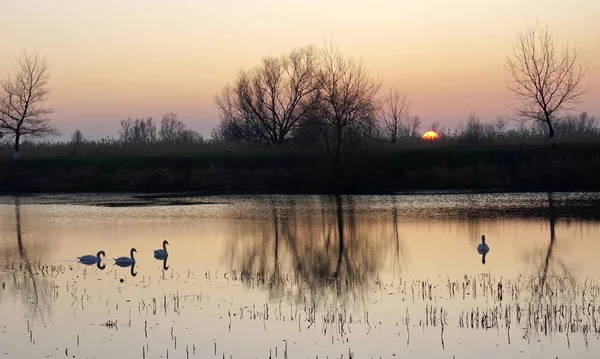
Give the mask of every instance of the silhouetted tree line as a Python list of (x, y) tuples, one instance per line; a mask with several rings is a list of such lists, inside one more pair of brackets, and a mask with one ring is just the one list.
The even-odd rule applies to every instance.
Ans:
[(179, 143), (186, 143), (203, 142), (202, 137), (194, 131), (187, 129), (185, 123), (178, 119), (176, 113), (167, 113), (162, 118), (157, 132), (157, 126), (152, 117), (131, 119), (131, 118), (121, 121), (121, 129), (119, 133), (119, 140), (125, 143), (136, 143), (143, 144), (159, 142), (172, 144)]
[[(251, 149), (259, 145), (248, 141), (226, 135), (221, 131), (214, 131), (212, 136), (206, 140), (196, 133), (186, 128), (184, 123), (177, 119), (175, 114), (167, 114), (161, 123), (155, 123), (152, 118), (127, 119), (123, 121), (119, 138), (109, 137), (93, 140), (89, 139), (79, 130), (74, 131), (69, 141), (22, 141), (21, 146), (28, 154), (38, 155), (136, 154), (191, 153), (202, 151), (218, 151), (230, 149)], [(358, 149), (423, 146), (424, 142), (420, 137), (422, 131), (433, 130), (440, 134), (439, 146), (495, 144), (516, 144), (537, 142), (541, 143), (548, 137), (547, 126), (542, 122), (516, 122), (503, 117), (490, 121), (483, 120), (473, 112), (467, 118), (452, 128), (445, 128), (435, 121), (425, 128), (418, 116), (407, 116), (396, 125), (395, 139), (387, 124), (381, 121), (369, 124), (370, 128), (363, 128), (362, 132), (356, 131), (346, 138), (344, 146)], [(600, 119), (583, 112), (578, 115), (570, 115), (555, 121), (555, 139), (565, 142), (594, 142), (600, 140)], [(311, 131), (317, 131), (320, 127), (316, 124), (299, 129), (294, 133), (297, 137), (290, 139), (289, 143), (281, 144), (287, 148), (317, 148), (326, 151), (332, 142), (321, 134), (316, 134), (318, 141), (310, 136)], [(0, 138), (0, 150), (9, 151), (13, 147), (12, 138)]]
[[(547, 124), (542, 121), (529, 122), (523, 121), (518, 122), (510, 121), (504, 117), (500, 117), (490, 122), (483, 121), (474, 113), (470, 114), (465, 122), (460, 122), (456, 127), (454, 131), (440, 134), (444, 137), (467, 143), (497, 142), (499, 143), (510, 141), (531, 142), (532, 139), (542, 139), (548, 137), (548, 131)], [(555, 118), (553, 124), (554, 131), (553, 138), (557, 138), (567, 142), (572, 141), (580, 141), (588, 139), (595, 140), (600, 139), (600, 121), (597, 117), (589, 116), (587, 112), (583, 112), (578, 115), (568, 115), (563, 118)]]
[[(88, 139), (81, 130), (77, 130), (72, 133), (69, 141), (36, 141), (30, 137), (20, 142), (20, 146), (26, 149), (29, 154), (61, 155), (120, 154), (144, 154), (179, 153), (191, 153), (206, 149), (209, 145), (200, 134), (187, 128), (184, 122), (178, 119), (176, 113), (166, 113), (158, 124), (152, 117), (142, 118), (128, 118), (120, 122), (121, 126), (118, 137), (107, 137), (95, 140)], [(13, 139), (0, 137), (0, 150), (10, 148)]]
[(226, 86), (215, 101), (220, 111), (221, 122), (214, 137), (227, 141), (245, 141), (257, 144), (263, 147), (280, 147), (286, 144), (317, 147), (338, 154), (345, 145), (373, 136), (376, 131), (378, 104), (376, 96), (381, 83), (373, 78), (361, 62), (343, 55), (331, 45), (322, 50), (311, 47), (304, 47), (278, 57), (268, 57), (263, 59), (262, 64), (251, 70), (243, 71), (233, 83)]
[[(283, 146), (297, 148), (315, 148), (334, 153), (336, 160), (344, 147), (358, 148), (359, 144), (396, 143), (420, 138), (423, 123), (420, 117), (411, 113), (411, 103), (396, 84), (385, 96), (379, 96), (381, 82), (373, 78), (361, 62), (342, 54), (330, 45), (323, 49), (304, 47), (278, 57), (267, 57), (253, 69), (242, 71), (232, 83), (226, 85), (215, 100), (220, 112), (220, 124), (212, 135), (212, 141), (218, 143), (243, 143), (264, 148), (279, 148)], [(567, 106), (577, 102), (586, 89), (581, 86), (581, 66), (577, 53), (573, 51), (565, 53), (563, 58), (554, 52), (552, 35), (547, 29), (540, 34), (535, 28), (529, 28), (519, 36), (513, 56), (508, 59), (508, 67), (516, 82), (511, 87), (521, 102), (516, 122), (502, 117), (490, 122), (483, 121), (473, 113), (453, 130), (444, 128), (436, 121), (424, 130), (435, 130), (442, 140), (459, 142), (463, 144), (496, 141), (522, 141), (542, 137), (548, 138), (550, 143), (554, 138), (574, 140), (599, 136), (598, 119), (582, 112), (578, 117), (567, 112)], [(543, 84), (529, 84), (523, 78), (529, 70), (534, 72), (536, 61), (548, 71)], [(537, 85), (543, 94), (545, 102), (538, 103), (535, 99)], [(516, 65), (520, 58), (530, 64), (522, 69)], [(546, 58), (539, 57), (535, 50), (544, 51)]]

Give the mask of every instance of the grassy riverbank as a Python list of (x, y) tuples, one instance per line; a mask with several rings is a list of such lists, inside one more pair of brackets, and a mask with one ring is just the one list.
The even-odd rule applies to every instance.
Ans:
[(333, 160), (323, 153), (306, 151), (280, 152), (225, 152), (180, 156), (129, 156), (24, 158), (18, 161), (0, 159), (0, 192), (152, 191), (193, 191), (255, 193), (327, 193), (339, 191), (346, 193), (387, 193), (395, 191), (426, 190), (500, 190), (523, 191), (564, 190), (600, 190), (600, 144), (587, 144), (552, 148), (541, 146), (501, 146), (429, 148), (344, 153), (342, 160), (342, 179), (334, 179), (332, 168)]

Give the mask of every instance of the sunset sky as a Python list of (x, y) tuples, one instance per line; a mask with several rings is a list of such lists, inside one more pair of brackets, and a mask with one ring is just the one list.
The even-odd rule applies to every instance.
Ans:
[(373, 75), (383, 80), (384, 89), (397, 82), (412, 101), (413, 114), (420, 115), (426, 127), (435, 120), (450, 128), (473, 111), (485, 119), (511, 115), (512, 94), (507, 90), (508, 77), (503, 65), (518, 31), (535, 22), (550, 26), (560, 43), (568, 41), (577, 46), (587, 67), (586, 82), (591, 88), (581, 109), (600, 117), (600, 1), (596, 0), (453, 0), (372, 0), (221, 0), (113, 0), (93, 1), (71, 0), (0, 0), (0, 79), (13, 71), (16, 57), (25, 48), (46, 54), (50, 68), (52, 93), (49, 103), (55, 108), (54, 121), (66, 139), (73, 130), (80, 128), (90, 138), (117, 135), (120, 120), (130, 117), (152, 116), (158, 119), (166, 112), (174, 112), (192, 128), (207, 136), (218, 121), (218, 112), (212, 98), (225, 84), (232, 81), (240, 70), (255, 66), (263, 56), (278, 55), (304, 45), (321, 45), (331, 38), (343, 53), (362, 59)]

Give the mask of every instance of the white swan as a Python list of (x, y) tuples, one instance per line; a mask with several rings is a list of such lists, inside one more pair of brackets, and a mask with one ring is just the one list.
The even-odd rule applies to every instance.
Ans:
[(486, 254), (490, 249), (489, 247), (486, 243), (485, 235), (482, 235), (482, 243), (479, 244), (477, 248), (478, 253), (481, 254)]
[(154, 250), (154, 257), (157, 258), (163, 258), (168, 256), (168, 251), (167, 253), (166, 245), (169, 244), (167, 240), (164, 240), (163, 243), (163, 249)]
[(132, 248), (130, 251), (130, 257), (120, 257), (113, 260), (115, 260), (115, 264), (122, 266), (129, 266), (133, 264), (135, 264), (134, 252), (137, 252), (135, 248)]
[(106, 256), (104, 251), (100, 250), (96, 255), (85, 255), (80, 257), (76, 257), (80, 260), (79, 261), (85, 264), (93, 264), (100, 263), (101, 261), (100, 255)]

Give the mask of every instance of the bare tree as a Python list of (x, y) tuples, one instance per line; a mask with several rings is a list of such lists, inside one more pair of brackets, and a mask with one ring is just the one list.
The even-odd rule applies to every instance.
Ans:
[(81, 145), (85, 142), (85, 138), (81, 130), (75, 130), (71, 136), (71, 145), (72, 149), (71, 151), (71, 155), (74, 156)]
[(406, 95), (401, 92), (397, 85), (394, 85), (390, 90), (388, 94), (383, 100), (382, 119), (384, 129), (388, 134), (392, 143), (395, 144), (398, 137), (398, 133), (402, 126), (405, 120), (409, 116), (410, 110), (410, 103), (407, 98)]
[(294, 129), (305, 116), (317, 99), (318, 89), (315, 74), (318, 67), (318, 53), (313, 47), (305, 47), (293, 51), (289, 54), (276, 58), (264, 58), (261, 66), (251, 71), (242, 72), (234, 84), (226, 86), (220, 96), (216, 97), (215, 101), (220, 110), (221, 122), (239, 138), (269, 146), (279, 146), (289, 139)]
[(509, 120), (504, 117), (500, 116), (501, 117), (497, 117), (495, 121), (493, 122), (493, 126), (496, 138), (500, 137), (506, 132), (508, 125), (508, 121)]
[(441, 127), (441, 125), (438, 121), (434, 121), (430, 126), (430, 130), (435, 132), (439, 134)]
[(151, 117), (145, 118), (147, 119), (139, 118), (134, 119), (128, 118), (125, 120), (121, 121), (121, 130), (119, 134), (121, 141), (131, 143), (153, 143), (156, 139), (156, 125)]
[(35, 53), (25, 51), (17, 59), (17, 68), (14, 77), (9, 76), (6, 80), (2, 81), (0, 91), (0, 132), (6, 132), (14, 137), (14, 159), (19, 159), (19, 145), (22, 137), (44, 137), (58, 134), (57, 129), (50, 124), (49, 115), (54, 111), (49, 107), (45, 106), (50, 91), (48, 87), (49, 77), (46, 59)]
[(597, 117), (592, 116), (590, 117), (587, 112), (582, 112), (578, 117), (577, 124), (576, 128), (578, 133), (583, 134), (597, 134), (599, 126)]
[(588, 88), (582, 86), (582, 81), (585, 71), (578, 52), (574, 47), (565, 46), (562, 50), (558, 50), (554, 36), (547, 27), (540, 30), (535, 26), (530, 26), (519, 34), (513, 46), (513, 53), (507, 57), (507, 69), (513, 80), (509, 88), (515, 93), (519, 103), (515, 108), (518, 116), (523, 120), (533, 120), (542, 122), (546, 125), (548, 132), (548, 142), (551, 146), (555, 133), (555, 123), (561, 112), (572, 110), (574, 106), (580, 103)]
[(330, 44), (323, 50), (323, 63), (318, 74), (320, 97), (320, 104), (322, 120), (331, 135), (335, 153), (334, 161), (335, 171), (339, 173), (339, 158), (342, 145), (358, 130), (362, 127), (371, 124), (377, 108), (376, 99), (381, 83), (373, 79), (361, 62), (344, 56)]
[(173, 143), (179, 141), (181, 135), (185, 130), (185, 124), (181, 121), (180, 121), (175, 113), (166, 113), (162, 118), (160, 124), (159, 137), (163, 142)]
[(71, 136), (71, 143), (80, 145), (81, 144), (85, 141), (85, 137), (82, 132), (81, 130), (75, 130)]
[(480, 118), (476, 114), (474, 111), (468, 117), (466, 124), (462, 128), (460, 135), (462, 139), (472, 142), (476, 142), (480, 141), (483, 137), (484, 133), (484, 126)]
[(161, 141), (169, 143), (188, 142), (192, 142), (202, 138), (200, 135), (194, 131), (187, 129), (185, 124), (179, 119), (175, 113), (166, 113), (162, 118), (160, 124), (159, 137)]
[(407, 124), (411, 138), (413, 138), (417, 137), (417, 133), (422, 123), (422, 122), (419, 116), (412, 116), (407, 118)]

